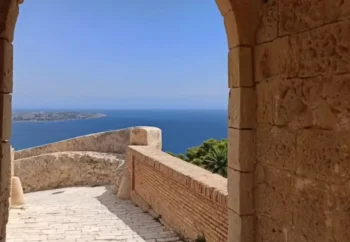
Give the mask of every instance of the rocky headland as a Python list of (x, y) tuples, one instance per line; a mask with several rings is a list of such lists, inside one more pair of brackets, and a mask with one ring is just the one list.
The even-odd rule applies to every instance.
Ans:
[(74, 120), (81, 120), (88, 119), (105, 117), (107, 115), (100, 113), (94, 113), (72, 112), (46, 112), (43, 111), (39, 112), (14, 112), (12, 116), (12, 120), (17, 122), (24, 121), (55, 121)]

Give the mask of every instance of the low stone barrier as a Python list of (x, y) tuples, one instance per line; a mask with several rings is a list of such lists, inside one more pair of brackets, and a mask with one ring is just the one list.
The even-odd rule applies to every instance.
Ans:
[(130, 143), (130, 134), (134, 127), (125, 129), (103, 132), (87, 135), (77, 137), (48, 144), (27, 149), (21, 150), (15, 152), (15, 160), (43, 154), (66, 151), (93, 151), (107, 153), (125, 153), (127, 148)]
[(227, 179), (221, 176), (217, 175), (165, 153), (152, 147), (142, 146), (130, 146), (128, 150), (127, 159), (127, 164), (130, 180), (130, 192), (132, 201), (159, 219), (180, 234), (189, 239), (196, 239), (203, 236), (207, 242), (212, 242), (227, 241), (228, 229), (227, 196), (228, 198), (227, 185)]
[(82, 136), (15, 152), (15, 160), (13, 163), (14, 175), (20, 178), (24, 191), (26, 192), (72, 186), (100, 185), (109, 184), (113, 185), (116, 193), (122, 179), (125, 166), (125, 154), (128, 146), (133, 145), (148, 146), (160, 149), (162, 145), (161, 132), (160, 128), (150, 127), (133, 127), (130, 128)]
[(62, 152), (52, 153), (15, 160), (14, 165), (14, 172), (21, 180), (24, 192), (27, 192), (65, 187), (71, 186), (90, 185), (88, 186), (111, 184), (117, 184), (120, 177), (123, 172), (124, 168), (125, 159), (123, 154), (119, 154), (92, 152), (71, 151), (69, 152)]

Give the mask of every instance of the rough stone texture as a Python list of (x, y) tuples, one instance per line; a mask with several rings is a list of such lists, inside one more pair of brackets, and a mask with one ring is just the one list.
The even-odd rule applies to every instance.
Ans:
[(311, 28), (322, 25), (325, 21), (325, 2), (328, 0), (279, 0), (279, 35), (286, 35), (291, 33), (304, 31)]
[(238, 215), (237, 213), (230, 209), (228, 209), (229, 217), (230, 218), (229, 223), (229, 227), (228, 242), (235, 241), (250, 242), (254, 242), (254, 217), (251, 215)]
[(303, 83), (301, 79), (288, 79), (281, 77), (275, 77), (264, 81), (257, 84), (256, 91), (258, 103), (257, 112), (257, 118), (258, 122), (266, 124), (275, 124), (280, 126), (289, 124), (296, 127), (294, 128), (303, 127), (310, 127), (312, 120), (312, 109), (307, 107), (308, 91), (306, 90), (308, 82)]
[(239, 47), (234, 48), (229, 51), (228, 58), (228, 77), (229, 83), (228, 88), (242, 87), (253, 87), (252, 52), (251, 47), (242, 46), (237, 46)]
[(231, 128), (228, 131), (228, 141), (229, 139), (228, 148), (228, 166), (236, 170), (244, 172), (252, 172), (254, 168), (256, 162), (255, 135), (255, 130), (242, 130)]
[[(6, 241), (6, 225), (8, 216), (10, 188), (11, 170), (11, 164), (10, 155), (5, 155), (4, 153), (3, 144), (9, 141), (11, 134), (11, 95), (8, 94), (12, 92), (13, 74), (12, 76), (13, 68), (13, 53), (12, 44), (15, 26), (18, 14), (18, 7), (17, 0), (2, 0), (0, 3), (0, 140), (2, 144), (1, 150), (0, 169), (0, 242)], [(8, 187), (5, 190), (4, 187)]]
[(228, 233), (227, 192), (227, 179), (181, 160), (151, 147), (141, 146), (130, 146), (129, 151), (132, 167), (132, 200), (137, 204), (147, 211), (151, 209), (167, 224), (180, 234), (192, 239), (196, 239), (198, 235), (203, 234), (208, 242), (217, 241), (226, 241)]
[(254, 51), (254, 63), (255, 71), (254, 69), (255, 77), (255, 81), (259, 82), (268, 78), (279, 76), (295, 76), (297, 65), (295, 57), (296, 55), (291, 47), (289, 37), (285, 37), (281, 38), (277, 38), (270, 42), (265, 43), (255, 46)]
[(0, 93), (0, 114), (1, 118), (0, 120), (1, 124), (0, 133), (0, 137), (2, 141), (6, 141), (10, 140), (11, 135), (12, 117), (12, 95), (8, 94)]
[[(328, 184), (336, 184), (340, 185), (345, 183), (350, 180), (350, 130), (346, 132), (338, 132), (327, 130), (304, 130), (299, 132), (297, 143), (297, 163), (298, 161), (297, 173), (306, 177), (326, 182)], [(318, 142), (312, 142), (316, 140)]]
[(257, 137), (256, 141), (257, 149), (257, 160), (262, 163), (270, 165), (284, 170), (288, 170), (294, 172), (296, 169), (297, 161), (296, 156), (296, 134), (291, 130), (275, 126), (260, 124), (257, 129)]
[(161, 129), (155, 127), (139, 126), (140, 127), (135, 127), (131, 129), (129, 145), (139, 145), (155, 147), (157, 149), (161, 150), (162, 148), (162, 134)]
[(270, 167), (259, 167), (257, 176), (258, 180), (256, 186), (256, 209), (258, 214), (256, 218), (257, 226), (257, 241), (281, 241), (280, 238), (288, 238), (288, 241), (301, 241), (305, 242), (328, 241), (348, 241), (350, 238), (350, 232), (347, 228), (350, 224), (348, 211), (349, 207), (348, 200), (350, 194), (349, 187), (349, 182), (342, 185), (332, 185), (316, 180), (303, 177), (295, 176), (291, 173)]
[(0, 92), (3, 93), (11, 93), (13, 89), (13, 48), (12, 44), (7, 41), (3, 39), (0, 39)]
[(112, 189), (108, 187), (80, 187), (51, 190), (29, 193), (25, 194), (27, 206), (23, 209), (11, 209), (10, 214), (9, 223), (7, 227), (7, 242), (18, 242), (37, 241), (60, 242), (65, 241), (69, 242), (116, 241), (149, 242), (179, 242), (181, 241), (178, 235), (153, 219), (152, 216), (144, 212), (129, 201), (124, 201), (120, 200), (112, 193)]
[(262, 214), (269, 215), (270, 218), (288, 223), (292, 221), (292, 212), (293, 206), (291, 194), (292, 194), (292, 184), (293, 180), (292, 173), (272, 167), (266, 166), (258, 166), (256, 171), (255, 180), (255, 209), (258, 214)]
[[(217, 0), (216, 2), (218, 6), (220, 11), (224, 18), (224, 23), (226, 31), (228, 47), (230, 49), (234, 48), (240, 45), (249, 46), (253, 46), (255, 42), (255, 32), (259, 22), (259, 13), (261, 5), (261, 1), (249, 0), (244, 1), (236, 0)], [(248, 22), (250, 27), (245, 26)]]
[(254, 211), (253, 206), (253, 172), (243, 172), (237, 171), (229, 167), (228, 168), (228, 174), (230, 178), (228, 182), (228, 191), (230, 195), (228, 199), (228, 202), (227, 206), (236, 213), (240, 215), (252, 215)]
[(124, 129), (106, 132), (97, 133), (78, 137), (61, 141), (23, 150), (15, 151), (15, 160), (20, 159), (38, 155), (51, 153), (55, 152), (70, 151), (94, 151), (106, 153), (126, 153), (127, 146), (129, 145), (130, 133), (133, 128)]
[(350, 1), (348, 0), (336, 0), (334, 1), (325, 1), (325, 7), (326, 21), (329, 22), (336, 20), (345, 19), (349, 18), (350, 16)]
[(342, 20), (350, 18), (350, 2), (347, 0), (336, 0), (332, 1), (324, 0), (278, 0), (279, 18), (279, 34), (282, 35), (288, 35), (288, 34), (301, 32), (327, 24), (331, 23), (337, 20)]
[(255, 128), (256, 122), (256, 99), (255, 90), (252, 88), (232, 88), (230, 90), (229, 97), (228, 124), (230, 128), (243, 129), (248, 129)]
[[(8, 166), (4, 167), (1, 167), (0, 174), (1, 183), (0, 184), (0, 194), (2, 194), (8, 192), (10, 186), (11, 168), (9, 163)], [(7, 142), (1, 142), (0, 145), (0, 158), (10, 161), (11, 157), (11, 147), (9, 143)]]
[[(350, 241), (349, 227), (350, 223), (349, 203), (350, 197), (349, 187), (350, 173), (350, 55), (349, 34), (350, 22), (349, 18), (350, 8), (350, 1), (304, 0), (285, 0), (273, 1), (269, 0), (262, 9), (261, 30), (257, 32), (257, 42), (262, 41), (254, 49), (254, 59), (257, 102), (257, 115), (256, 146), (257, 162), (254, 178), (255, 238), (257, 242), (339, 242)], [(277, 10), (278, 37), (271, 38), (267, 33), (273, 33), (270, 23), (274, 25), (272, 14)]]
[(259, 25), (257, 29), (256, 36), (256, 42), (259, 43), (270, 41), (274, 39), (278, 36), (278, 21), (277, 23), (278, 17), (278, 0), (270, 0), (265, 4), (263, 4), (261, 9), (260, 10), (260, 20)]
[(290, 42), (291, 46), (290, 46), (297, 62), (298, 74), (301, 77), (310, 77), (322, 74), (323, 75), (333, 75), (339, 73), (348, 73), (350, 70), (350, 64), (349, 60), (350, 56), (350, 44), (348, 40), (350, 38), (350, 34), (348, 30), (350, 26), (350, 20), (339, 22), (314, 29), (310, 31), (291, 36)]
[(14, 168), (15, 176), (18, 176), (21, 180), (24, 191), (27, 192), (63, 187), (85, 185), (98, 185), (113, 184), (117, 182), (123, 171), (125, 160), (124, 155), (116, 154), (111, 154), (95, 152), (78, 152), (62, 152), (52, 153), (16, 160), (15, 159)]
[(283, 78), (274, 78), (266, 80), (257, 84), (257, 98), (258, 102), (257, 111), (257, 116), (258, 122), (268, 124), (273, 124), (281, 126), (289, 125), (293, 129), (316, 127), (322, 129), (326, 129), (349, 130), (350, 126), (349, 120), (350, 114), (349, 112), (350, 102), (347, 96), (350, 91), (350, 74), (342, 74), (331, 77), (313, 77), (304, 79), (296, 78), (289, 79)]
[(0, 158), (1, 162), (0, 167), (0, 219), (1, 217), (0, 224), (0, 242), (5, 241), (6, 233), (6, 226), (5, 226), (8, 220), (9, 203), (10, 189), (11, 170), (10, 165), (10, 161), (11, 157), (10, 150), (11, 148), (9, 143), (5, 141), (4, 141), (0, 143)]
[(14, 37), (15, 23), (16, 25), (17, 18), (19, 11), (18, 4), (18, 0), (2, 0), (0, 3), (0, 39), (4, 39), (10, 42), (10, 43), (13, 41)]

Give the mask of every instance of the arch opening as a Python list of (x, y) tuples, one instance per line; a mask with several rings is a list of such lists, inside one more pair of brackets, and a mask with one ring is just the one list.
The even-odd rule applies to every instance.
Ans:
[[(228, 86), (230, 90), (228, 106), (229, 110), (228, 118), (229, 160), (228, 170), (229, 188), (229, 241), (247, 241), (254, 229), (253, 212), (253, 198), (245, 192), (251, 188), (255, 161), (256, 97), (253, 71), (255, 34), (255, 26), (257, 22), (260, 6), (252, 1), (243, 2), (239, 1), (217, 0), (217, 5), (223, 17), (227, 36), (228, 48)], [(8, 202), (10, 173), (10, 159), (6, 154), (10, 154), (11, 118), (11, 97), (13, 82), (13, 49), (12, 45), (15, 25), (18, 14), (18, 5), (24, 1), (6, 0), (0, 6), (0, 34), (1, 41), (0, 54), (1, 58), (0, 68), (3, 72), (0, 86), (2, 105), (0, 115), (2, 122), (0, 133), (2, 142), (1, 147), (2, 156), (0, 165), (1, 169), (1, 200), (0, 209), (1, 213), (0, 228), (0, 241), (4, 239), (9, 206)], [(242, 207), (243, 200), (249, 206)], [(247, 22), (252, 23), (249, 27), (245, 26)]]

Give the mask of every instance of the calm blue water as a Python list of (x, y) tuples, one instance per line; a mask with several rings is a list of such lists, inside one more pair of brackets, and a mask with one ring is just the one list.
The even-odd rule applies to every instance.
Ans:
[(227, 110), (117, 110), (113, 111), (95, 110), (85, 110), (81, 112), (92, 112), (105, 113), (107, 117), (95, 119), (52, 122), (21, 122), (13, 123), (12, 134), (12, 146), (17, 150), (45, 144), (82, 135), (105, 131), (125, 128), (135, 126), (154, 126), (162, 129), (163, 137), (163, 150), (177, 153), (181, 153), (185, 152), (187, 148), (199, 145), (205, 140), (211, 138), (215, 138), (219, 139), (227, 137)]

